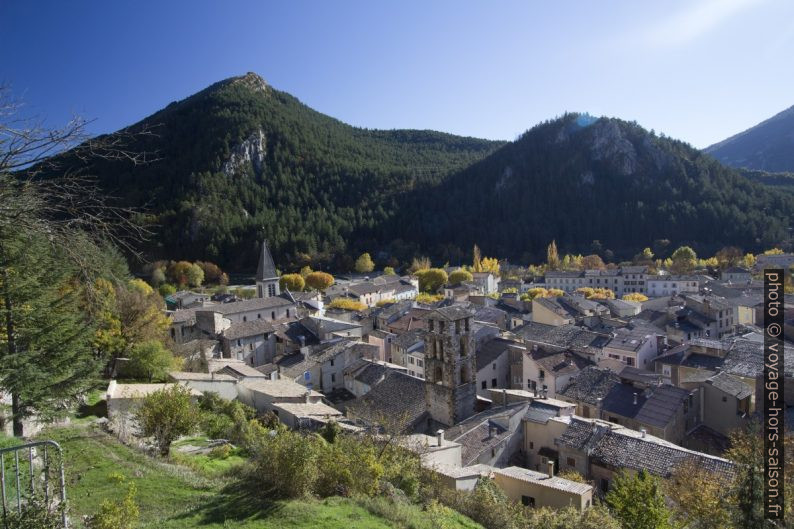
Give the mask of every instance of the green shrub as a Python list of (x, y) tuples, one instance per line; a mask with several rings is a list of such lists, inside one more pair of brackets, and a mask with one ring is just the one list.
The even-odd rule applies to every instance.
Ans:
[(199, 427), (204, 434), (211, 439), (229, 439), (229, 433), (233, 430), (235, 425), (233, 420), (226, 415), (215, 412), (209, 412), (205, 411), (200, 414), (200, 422)]
[(174, 384), (151, 394), (144, 398), (141, 407), (136, 411), (135, 415), (143, 435), (154, 437), (160, 454), (165, 457), (169, 454), (171, 443), (181, 436), (189, 434), (195, 430), (199, 420), (198, 410), (192, 401), (190, 390), (184, 386)]
[(64, 507), (53, 509), (48, 508), (43, 502), (36, 499), (32, 499), (23, 504), (21, 512), (11, 509), (7, 514), (4, 520), (6, 525), (0, 524), (4, 529), (61, 529), (62, 514)]
[(263, 435), (255, 434), (249, 442), (249, 448), (252, 454), (252, 461), (249, 474), (251, 478), (257, 482), (268, 497), (295, 498), (305, 496), (311, 493), (317, 479), (317, 441), (295, 432), (284, 429), (280, 431), (270, 431)]
[(362, 495), (369, 496), (375, 494), (379, 489), (381, 477), (384, 473), (384, 466), (378, 459), (378, 451), (376, 446), (368, 440), (347, 436), (339, 436), (333, 444), (325, 442), (318, 443), (317, 458), (318, 477), (314, 489), (315, 494), (324, 497), (337, 495), (341, 496)]
[(238, 401), (229, 401), (221, 398), (216, 392), (205, 392), (199, 399), (199, 410), (201, 410), (200, 429), (209, 437), (215, 439), (225, 439), (235, 444), (243, 444), (244, 431), (248, 426), (248, 422), (255, 418), (257, 410)]
[(232, 453), (232, 446), (228, 444), (224, 444), (212, 448), (208, 455), (212, 459), (227, 459)]
[(139, 514), (139, 509), (135, 500), (136, 492), (136, 488), (134, 484), (130, 484), (128, 488), (127, 493), (121, 501), (116, 501), (104, 500), (101, 505), (98, 513), (92, 516), (87, 520), (86, 525), (88, 529), (134, 529), (137, 525)]

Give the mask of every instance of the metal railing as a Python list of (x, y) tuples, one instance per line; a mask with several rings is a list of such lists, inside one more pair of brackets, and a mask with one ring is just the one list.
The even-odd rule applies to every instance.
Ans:
[[(48, 509), (55, 508), (60, 511), (63, 529), (68, 529), (68, 520), (66, 510), (66, 492), (62, 450), (57, 442), (50, 440), (43, 440), (0, 449), (0, 504), (2, 504), (2, 526), (5, 526), (5, 519), (15, 510), (21, 514), (26, 503), (35, 499), (43, 500), (43, 506)], [(53, 487), (52, 480), (57, 480), (57, 484)], [(6, 467), (6, 460), (9, 460), (9, 468)], [(49, 450), (55, 452), (56, 458)]]

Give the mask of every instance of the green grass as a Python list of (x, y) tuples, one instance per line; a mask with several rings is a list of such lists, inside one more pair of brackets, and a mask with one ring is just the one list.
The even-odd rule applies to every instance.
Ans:
[[(71, 518), (79, 528), (82, 515), (95, 513), (104, 499), (120, 500), (126, 492), (128, 482), (136, 485), (141, 529), (233, 528), (248, 529), (294, 528), (357, 529), (403, 528), (408, 529), (434, 529), (438, 527), (453, 529), (473, 529), (481, 527), (458, 513), (441, 510), (426, 512), (416, 505), (394, 502), (385, 498), (367, 499), (329, 498), (324, 500), (310, 499), (286, 501), (267, 501), (255, 488), (234, 480), (221, 478), (218, 473), (201, 471), (149, 457), (120, 443), (114, 438), (96, 428), (77, 425), (64, 428), (53, 428), (40, 437), (57, 440), (64, 449)], [(180, 442), (195, 445), (207, 439), (193, 437)]]
[(219, 477), (230, 474), (241, 467), (247, 459), (240, 448), (231, 449), (229, 453), (224, 457), (220, 457), (215, 451), (208, 454), (196, 454), (183, 452), (179, 451), (179, 447), (192, 446), (204, 448), (208, 446), (208, 437), (189, 437), (176, 442), (172, 445), (171, 458), (174, 462), (188, 467), (207, 477)]

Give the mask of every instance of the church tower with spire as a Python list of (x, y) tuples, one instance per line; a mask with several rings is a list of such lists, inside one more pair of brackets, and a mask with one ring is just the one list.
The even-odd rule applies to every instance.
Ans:
[(260, 298), (266, 298), (280, 295), (279, 280), (273, 259), (268, 248), (266, 239), (262, 245), (258, 266), (256, 278), (257, 296)]

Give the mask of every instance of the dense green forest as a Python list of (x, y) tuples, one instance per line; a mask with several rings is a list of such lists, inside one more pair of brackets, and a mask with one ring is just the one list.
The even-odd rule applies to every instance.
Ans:
[(405, 201), (403, 229), (422, 247), (434, 248), (452, 262), (458, 259), (454, 252), (479, 244), (485, 254), (541, 260), (541, 250), (554, 238), (564, 251), (595, 251), (602, 255), (609, 249), (618, 257), (629, 258), (638, 248), (660, 239), (670, 239), (674, 247), (685, 243), (708, 255), (728, 244), (755, 251), (788, 241), (790, 224), (794, 214), (794, 197), (750, 180), (685, 143), (650, 133), (634, 123), (579, 114), (571, 114), (539, 125), (485, 159), (447, 179), (430, 194), (417, 193)]
[(681, 142), (655, 136), (634, 124), (573, 114), (536, 126), (512, 144), (417, 130), (370, 130), (353, 127), (314, 111), (286, 93), (274, 89), (253, 73), (218, 83), (182, 101), (176, 102), (122, 132), (150, 131), (135, 138), (127, 149), (156, 154), (157, 161), (140, 166), (121, 160), (85, 159), (63, 155), (64, 166), (96, 175), (103, 191), (114, 197), (114, 204), (141, 210), (140, 220), (153, 231), (143, 249), (148, 257), (215, 261), (229, 270), (247, 270), (255, 265), (257, 247), (265, 237), (282, 268), (290, 270), (311, 260), (313, 268), (352, 269), (354, 255), (367, 250), (382, 264), (387, 257), (405, 262), (418, 253), (454, 263), (466, 260), (475, 241), (488, 254), (524, 261), (540, 257), (552, 238), (565, 250), (583, 252), (612, 250), (620, 258), (660, 238), (691, 245), (705, 252), (729, 244), (755, 250), (786, 242), (794, 204), (788, 193), (780, 196)]
[[(122, 161), (97, 160), (85, 171), (98, 176), (101, 187), (122, 205), (146, 209), (145, 222), (154, 230), (146, 249), (151, 257), (206, 258), (233, 269), (254, 267), (258, 244), (266, 237), (280, 262), (298, 262), (302, 253), (327, 262), (350, 247), (369, 247), (380, 240), (383, 223), (397, 213), (395, 198), (404, 192), (437, 184), (451, 171), (466, 166), (497, 148), (501, 143), (428, 131), (408, 130), (378, 131), (352, 127), (312, 110), (288, 94), (269, 87), (257, 76), (251, 74), (218, 83), (180, 102), (176, 102), (132, 127), (130, 132), (148, 128), (151, 134), (137, 136), (127, 149), (156, 153), (158, 161), (141, 166)], [(262, 131), (263, 164), (246, 162), (224, 172), (222, 168), (237, 146), (253, 136), (258, 142), (258, 131)]]

